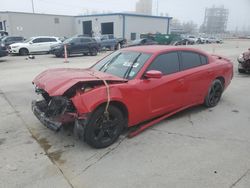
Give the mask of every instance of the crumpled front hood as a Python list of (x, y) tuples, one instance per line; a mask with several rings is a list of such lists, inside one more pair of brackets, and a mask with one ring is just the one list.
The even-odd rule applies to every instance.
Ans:
[(60, 68), (56, 69), (50, 69), (45, 71), (41, 73), (34, 79), (32, 83), (36, 85), (39, 89), (43, 89), (44, 90), (51, 96), (57, 96), (62, 95), (69, 89), (76, 84), (80, 82), (97, 81), (101, 79), (103, 80), (110, 81), (117, 81), (126, 82), (127, 80), (105, 73), (97, 71), (90, 69), (81, 69), (63, 68)]

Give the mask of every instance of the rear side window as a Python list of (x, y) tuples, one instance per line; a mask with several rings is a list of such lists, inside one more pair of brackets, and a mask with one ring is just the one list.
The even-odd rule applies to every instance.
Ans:
[(208, 61), (206, 56), (202, 55), (200, 55), (201, 63), (203, 65), (208, 64)]
[(80, 40), (82, 41), (80, 42), (88, 43), (86, 42), (91, 42), (91, 39), (86, 38), (84, 38)]
[(182, 70), (185, 70), (200, 66), (202, 64), (201, 61), (200, 55), (196, 53), (192, 52), (181, 52), (182, 64)]
[(50, 42), (56, 42), (58, 41), (54, 38), (50, 38)]
[(175, 73), (180, 71), (180, 66), (178, 54), (177, 52), (170, 52), (172, 53), (163, 54), (159, 55), (151, 64), (148, 69), (149, 70), (156, 70), (160, 71), (165, 75)]
[(51, 38), (41, 38), (41, 41), (44, 42), (51, 42)]
[(14, 40), (17, 41), (22, 41), (24, 39), (21, 37), (15, 37)]
[(41, 42), (41, 38), (37, 38), (33, 40), (33, 43), (40, 43)]

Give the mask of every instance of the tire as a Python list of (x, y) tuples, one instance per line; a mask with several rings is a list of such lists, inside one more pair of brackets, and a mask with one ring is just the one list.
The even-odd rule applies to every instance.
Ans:
[(245, 73), (247, 72), (243, 69), (240, 69), (239, 67), (238, 72), (241, 73)]
[(215, 79), (217, 80), (214, 80), (210, 88), (209, 89), (208, 93), (205, 99), (205, 103), (204, 101), (205, 106), (211, 108), (216, 106), (219, 102), (221, 98), (224, 88), (222, 83), (219, 79)]
[[(68, 50), (67, 52), (67, 58), (71, 57), (70, 56), (70, 52)], [(64, 50), (61, 55), (61, 57), (65, 58)]]
[(104, 148), (109, 146), (113, 144), (119, 137), (124, 127), (124, 121), (125, 123), (124, 116), (120, 109), (114, 106), (109, 106), (108, 110), (109, 114), (109, 121), (104, 114), (105, 107), (103, 106), (94, 111), (93, 114), (92, 114), (88, 123), (86, 126), (84, 135), (86, 143), (95, 148)]
[(22, 56), (25, 56), (29, 54), (29, 53), (28, 49), (24, 48), (22, 48), (19, 50), (19, 54)]
[(60, 54), (56, 53), (55, 55), (57, 58), (62, 57), (62, 54)]
[(90, 53), (92, 57), (93, 56), (96, 56), (98, 52), (96, 48), (92, 48)]

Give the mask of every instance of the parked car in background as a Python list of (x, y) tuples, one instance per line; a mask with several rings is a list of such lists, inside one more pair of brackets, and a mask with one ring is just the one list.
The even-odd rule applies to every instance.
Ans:
[(186, 39), (191, 43), (196, 44), (198, 42), (198, 38), (194, 36), (187, 36)]
[(143, 39), (139, 39), (132, 41), (128, 44), (127, 45), (126, 47), (138, 46), (147, 45), (156, 45), (159, 43), (151, 39), (145, 38), (141, 38)]
[[(233, 65), (228, 59), (206, 53), (197, 49), (178, 47), (159, 45), (153, 46), (145, 46), (126, 48), (115, 52), (106, 57), (88, 69), (74, 69), (64, 68), (47, 70), (38, 75), (33, 81), (35, 87), (35, 91), (43, 97), (42, 101), (32, 101), (32, 109), (36, 117), (47, 127), (58, 132), (64, 124), (68, 124), (74, 125), (74, 132), (85, 141), (92, 146), (96, 148), (104, 148), (114, 143), (118, 138), (124, 129), (135, 126), (140, 124), (136, 131), (131, 133), (132, 136), (161, 120), (180, 111), (190, 107), (202, 104), (208, 107), (213, 107), (218, 104), (224, 91), (229, 85), (233, 76)], [(145, 125), (141, 122), (147, 122)]]
[(8, 53), (6, 49), (0, 46), (0, 57), (3, 57), (8, 55)]
[(205, 44), (206, 43), (206, 39), (202, 37), (198, 37), (197, 44)]
[(121, 48), (126, 44), (126, 40), (122, 38), (116, 38), (112, 35), (103, 35), (99, 37), (94, 37), (94, 38), (100, 45), (101, 49), (117, 50)]
[(116, 39), (115, 38), (111, 39), (110, 39), (106, 37), (102, 36), (100, 37), (94, 37), (94, 38), (97, 42), (98, 43), (100, 44), (100, 48), (103, 49), (115, 50), (115, 47), (116, 49), (118, 43)]
[(99, 51), (100, 47), (100, 46), (96, 41), (96, 40), (90, 37), (73, 37), (68, 39), (67, 39), (62, 43), (51, 46), (50, 53), (55, 55), (57, 57), (64, 57), (64, 47), (66, 44), (67, 54), (69, 56), (73, 54), (80, 54), (87, 55), (89, 54), (93, 56), (96, 56)]
[(9, 53), (11, 54), (26, 55), (34, 53), (48, 53), (50, 50), (51, 46), (56, 44), (60, 44), (61, 42), (58, 37), (44, 36), (39, 36), (37, 37), (32, 37), (20, 43), (16, 43), (9, 45)]
[(172, 42), (171, 45), (177, 46), (182, 45), (193, 45), (194, 43), (194, 42), (189, 40), (185, 38), (179, 38), (181, 39)]
[(249, 47), (248, 51), (245, 52), (241, 54), (238, 58), (238, 72), (241, 73), (250, 72), (250, 49)]
[(222, 39), (220, 39), (213, 37), (209, 37), (207, 38), (206, 39), (206, 43), (215, 43), (219, 44), (223, 43)]
[(0, 41), (1, 48), (2, 47), (6, 49), (10, 46), (9, 45), (13, 44), (14, 43), (22, 42), (24, 41), (24, 37), (20, 36), (7, 36), (3, 37)]

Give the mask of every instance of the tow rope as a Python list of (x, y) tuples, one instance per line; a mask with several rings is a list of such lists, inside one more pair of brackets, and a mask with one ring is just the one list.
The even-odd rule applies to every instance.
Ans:
[(104, 113), (105, 117), (106, 115), (107, 120), (109, 120), (109, 114), (108, 110), (110, 103), (110, 88), (106, 80), (99, 77), (93, 73), (90, 73), (91, 75), (97, 78), (103, 82), (106, 88), (107, 97), (107, 101)]

